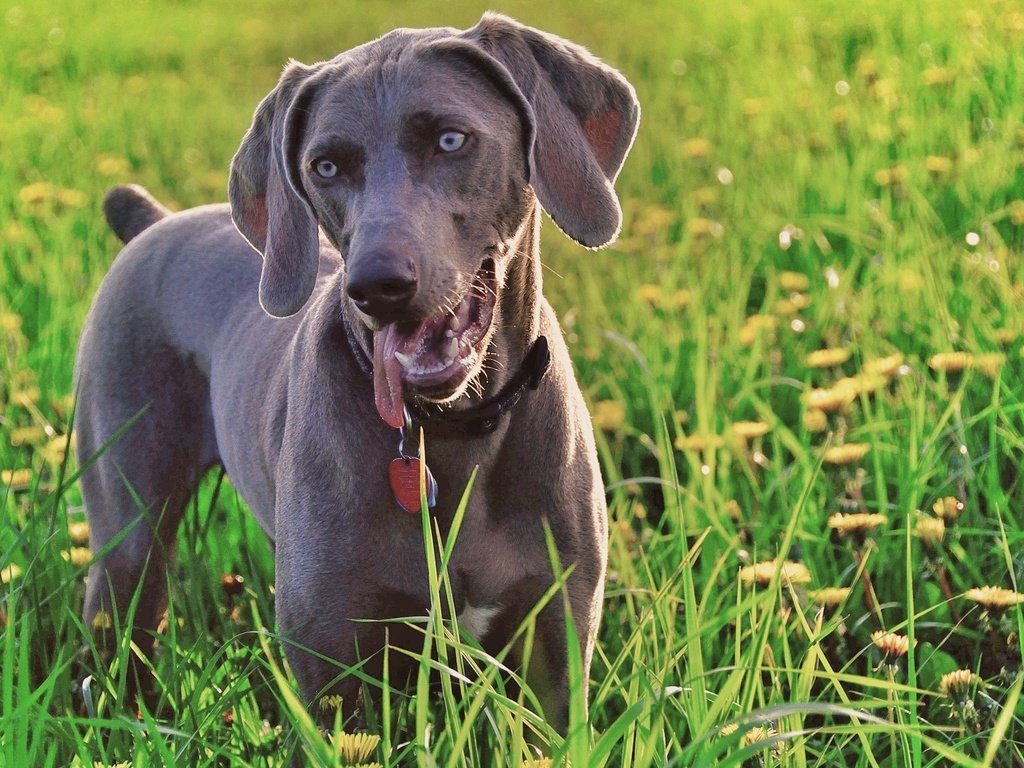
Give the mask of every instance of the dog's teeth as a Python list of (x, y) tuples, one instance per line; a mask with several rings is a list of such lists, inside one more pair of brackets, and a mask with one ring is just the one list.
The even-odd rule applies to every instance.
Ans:
[(459, 343), (458, 339), (452, 336), (447, 343), (446, 352), (449, 359), (453, 360), (457, 357), (459, 350)]
[(450, 319), (449, 324), (450, 332), (453, 333), (459, 330), (461, 324), (459, 320), (457, 315), (453, 315)]
[(395, 357), (403, 368), (407, 370), (412, 370), (413, 364), (413, 356), (397, 351), (395, 353)]

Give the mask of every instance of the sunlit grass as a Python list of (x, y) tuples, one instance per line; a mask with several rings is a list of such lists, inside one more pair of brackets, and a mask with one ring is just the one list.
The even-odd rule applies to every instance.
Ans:
[[(631, 77), (645, 110), (640, 136), (617, 185), (625, 212), (623, 237), (605, 252), (583, 252), (549, 226), (544, 233), (545, 288), (561, 318), (594, 419), (610, 505), (609, 569), (604, 618), (592, 669), (590, 718), (563, 740), (537, 717), (535, 697), (444, 618), (447, 547), (424, 522), (436, 603), (428, 617), (409, 617), (424, 640), (412, 689), (366, 678), (383, 701), (367, 718), (370, 752), (356, 754), (351, 723), (320, 733), (299, 704), (273, 621), (273, 558), (267, 542), (228, 484), (211, 477), (184, 523), (156, 663), (158, 702), (152, 710), (123, 700), (132, 646), (124, 641), (103, 664), (80, 617), (88, 537), (68, 450), (73, 353), (89, 302), (117, 248), (98, 211), (102, 193), (113, 182), (141, 182), (174, 208), (223, 200), (228, 162), (254, 111), (288, 57), (317, 61), (396, 26), (471, 25), (484, 7), (472, 3), (336, 4), (298, 9), (270, 0), (245, 4), (144, 2), (116, 9), (93, 0), (12, 5), (0, 14), (0, 253), (0, 764), (13, 766), (174, 765), (285, 765), (293, 754), (314, 763), (466, 766), (544, 764), (531, 745), (546, 745), (556, 764), (607, 766), (1012, 766), (1024, 761), (1021, 689), (1024, 414), (1019, 374), (1024, 370), (1024, 11), (1007, 2), (812, 3), (782, 2), (536, 4), (515, 0), (501, 10), (587, 45)], [(130, 618), (107, 616), (98, 632)]]

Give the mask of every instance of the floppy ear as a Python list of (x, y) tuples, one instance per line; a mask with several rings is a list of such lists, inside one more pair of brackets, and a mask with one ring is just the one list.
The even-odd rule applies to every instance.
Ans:
[(296, 119), (300, 88), (316, 70), (292, 61), (282, 75), (277, 86), (259, 105), (252, 123), (232, 161), (229, 180), (229, 195), (234, 223), (246, 240), (264, 256), (259, 291), (260, 302), (266, 312), (274, 317), (286, 317), (299, 311), (311, 295), (317, 276), (319, 256), (318, 226), (300, 183), (295, 178), (293, 151), (301, 121)]
[(477, 25), (463, 33), (463, 38), (476, 44), (504, 66), (534, 114), (536, 134), (532, 150), (533, 186), (543, 207), (559, 227), (574, 240), (587, 247), (600, 247), (614, 241), (621, 225), (622, 213), (612, 185), (632, 144), (637, 130), (640, 110), (634, 89), (619, 72), (604, 64), (579, 45), (526, 26), (499, 14), (486, 13)]

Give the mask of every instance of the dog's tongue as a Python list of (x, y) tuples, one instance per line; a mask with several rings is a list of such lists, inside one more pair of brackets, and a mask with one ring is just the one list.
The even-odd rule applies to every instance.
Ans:
[(395, 324), (390, 324), (380, 331), (376, 332), (373, 337), (374, 347), (373, 376), (374, 381), (375, 403), (379, 414), (384, 421), (393, 428), (401, 428), (404, 423), (404, 403), (401, 378), (401, 365), (395, 356), (398, 341)]

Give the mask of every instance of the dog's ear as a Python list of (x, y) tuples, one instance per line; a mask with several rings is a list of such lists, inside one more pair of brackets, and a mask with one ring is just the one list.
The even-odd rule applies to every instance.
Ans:
[(532, 112), (535, 125), (527, 127), (535, 133), (530, 160), (533, 171), (531, 182), (541, 203), (558, 226), (574, 240), (587, 247), (601, 247), (616, 239), (623, 216), (612, 185), (632, 144), (637, 131), (640, 109), (634, 89), (619, 72), (604, 64), (579, 45), (526, 26), (499, 14), (487, 13), (476, 26), (461, 35), (498, 61), (505, 68)]
[(229, 189), (232, 217), (237, 228), (250, 244), (264, 256), (258, 299), (265, 311), (274, 317), (286, 317), (299, 311), (313, 291), (318, 271), (319, 243), (317, 222), (296, 174), (294, 153), (301, 128), (301, 87), (317, 69), (292, 61), (283, 73), (277, 86), (259, 105), (252, 123), (231, 163)]

